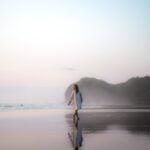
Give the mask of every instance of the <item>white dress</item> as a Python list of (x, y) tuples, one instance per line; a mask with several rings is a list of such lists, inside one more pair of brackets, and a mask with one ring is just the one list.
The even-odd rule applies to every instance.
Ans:
[(80, 92), (76, 93), (74, 89), (71, 94), (70, 101), (71, 99), (71, 104), (73, 108), (73, 110), (77, 110), (81, 109), (82, 100), (82, 96)]

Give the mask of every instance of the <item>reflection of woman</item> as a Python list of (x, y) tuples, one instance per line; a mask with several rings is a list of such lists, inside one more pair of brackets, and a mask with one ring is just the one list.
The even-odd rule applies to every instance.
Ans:
[(78, 121), (77, 121), (75, 122), (74, 123), (74, 124), (72, 128), (71, 132), (68, 133), (69, 138), (71, 142), (72, 146), (74, 149), (74, 150), (78, 150), (80, 146), (81, 148), (82, 144), (82, 140), (83, 142), (82, 133), (82, 129), (78, 127)]
[(82, 96), (79, 90), (79, 88), (77, 84), (74, 84), (73, 87), (72, 92), (70, 98), (70, 100), (68, 104), (69, 106), (71, 104), (73, 108), (74, 112), (74, 116), (73, 114), (74, 120), (76, 116), (77, 119), (79, 119), (78, 114), (78, 110), (81, 109), (82, 100)]

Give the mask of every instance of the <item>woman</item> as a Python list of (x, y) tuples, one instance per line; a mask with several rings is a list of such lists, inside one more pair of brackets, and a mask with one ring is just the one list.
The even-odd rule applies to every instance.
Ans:
[(67, 104), (70, 105), (71, 104), (73, 108), (74, 112), (73, 119), (77, 118), (79, 121), (78, 110), (81, 109), (82, 100), (82, 96), (79, 90), (79, 88), (77, 84), (74, 84), (73, 87), (71, 94), (69, 103)]

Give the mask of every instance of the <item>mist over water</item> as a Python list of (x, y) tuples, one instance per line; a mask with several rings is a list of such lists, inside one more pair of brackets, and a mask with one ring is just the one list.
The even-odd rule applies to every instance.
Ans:
[(59, 87), (0, 87), (0, 102), (3, 103), (18, 103), (22, 104), (27, 103), (32, 104), (30, 103), (37, 104), (46, 104), (44, 103), (58, 104), (63, 103), (61, 102), (65, 100), (64, 95), (65, 88), (63, 87), (57, 88)]

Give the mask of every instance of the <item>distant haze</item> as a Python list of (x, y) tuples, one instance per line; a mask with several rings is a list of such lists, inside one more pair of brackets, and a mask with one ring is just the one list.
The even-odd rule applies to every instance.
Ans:
[(44, 0), (1, 0), (0, 3), (0, 83), (0, 102), (18, 102), (22, 103), (27, 102), (39, 102), (60, 103), (64, 101), (64, 92), (69, 85), (83, 77), (93, 77), (113, 83), (123, 82), (132, 77), (150, 75), (150, 11), (150, 0), (85, 0), (78, 1), (70, 0), (58, 0), (54, 1)]

